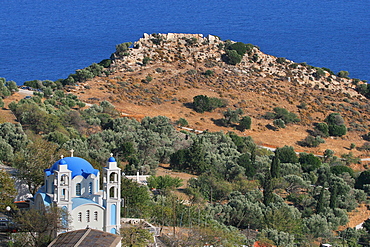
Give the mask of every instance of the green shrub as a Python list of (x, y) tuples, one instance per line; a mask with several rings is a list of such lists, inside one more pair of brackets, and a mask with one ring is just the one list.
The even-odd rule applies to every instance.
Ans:
[(145, 79), (146, 80), (143, 80), (144, 83), (148, 83), (152, 81), (153, 79), (154, 78), (150, 75), (147, 75)]
[(188, 126), (189, 125), (187, 120), (184, 118), (179, 118), (179, 120), (175, 123), (178, 125), (183, 127), (184, 126)]
[(269, 119), (282, 119), (286, 124), (294, 122), (299, 122), (300, 120), (297, 115), (285, 109), (285, 108), (276, 107), (272, 110), (275, 112), (267, 112), (264, 116), (264, 118)]
[(276, 60), (277, 63), (282, 64), (286, 63), (286, 58), (282, 57), (278, 57)]
[(325, 74), (324, 70), (320, 68), (316, 68), (316, 71), (313, 75), (315, 78), (317, 80), (324, 76), (325, 76)]
[(357, 148), (359, 151), (370, 151), (370, 142), (365, 142), (362, 146)]
[(112, 60), (111, 62), (111, 59), (105, 59), (98, 63), (99, 65), (105, 67), (103, 68), (108, 68), (111, 64)]
[(332, 75), (334, 75), (334, 72), (331, 70), (327, 68), (323, 67), (322, 68), (322, 69), (328, 72)]
[(276, 149), (275, 154), (279, 159), (281, 163), (291, 163), (293, 164), (298, 162), (298, 157), (296, 153), (293, 148), (294, 147), (288, 146), (284, 146), (284, 147)]
[(347, 130), (346, 126), (344, 125), (329, 125), (329, 132), (330, 136), (342, 136), (346, 134)]
[(123, 43), (116, 45), (116, 53), (119, 55), (123, 56), (123, 53), (127, 51), (128, 49), (132, 44), (132, 42), (126, 42), (124, 43)]
[(315, 126), (314, 131), (316, 136), (327, 137), (329, 136), (329, 128), (327, 124), (325, 123), (319, 123)]
[(153, 44), (160, 45), (163, 41), (163, 36), (159, 34), (155, 33), (153, 33), (152, 35), (153, 39), (152, 37), (151, 40), (153, 43)]
[(226, 107), (227, 103), (226, 101), (218, 98), (213, 97), (209, 97), (205, 95), (198, 95), (194, 97), (193, 98), (193, 102), (194, 110), (200, 113), (202, 113), (206, 111), (210, 112), (215, 109), (221, 107)]
[(325, 143), (325, 141), (319, 136), (314, 137), (314, 136), (309, 135), (304, 139), (303, 140), (298, 142), (299, 145), (305, 147), (318, 147), (321, 143)]
[(329, 125), (340, 125), (344, 124), (344, 120), (340, 114), (338, 113), (332, 113), (328, 115), (324, 121)]
[(311, 153), (309, 154), (305, 153), (301, 153), (299, 159), (299, 161), (304, 172), (308, 172), (313, 171), (321, 166), (322, 163), (321, 162), (319, 158), (315, 156)]
[(142, 61), (142, 64), (145, 66), (148, 64), (151, 59), (148, 57), (144, 57)]
[(361, 172), (361, 173), (356, 180), (355, 184), (355, 188), (358, 189), (363, 189), (364, 185), (369, 184), (370, 184), (370, 170), (368, 170)]
[(187, 38), (185, 39), (187, 47), (188, 46), (192, 46), (196, 44), (197, 44), (198, 41), (197, 38), (194, 37), (189, 39)]
[(212, 70), (206, 70), (204, 73), (204, 74), (206, 77), (213, 76), (214, 75), (214, 71)]
[(196, 70), (192, 69), (190, 71), (189, 69), (186, 73), (189, 75), (194, 75), (198, 72)]
[(244, 116), (239, 122), (239, 127), (240, 131), (243, 131), (247, 129), (250, 129), (251, 127), (252, 120), (251, 119), (249, 116)]
[(273, 121), (273, 125), (278, 128), (284, 128), (286, 127), (285, 124), (284, 120), (280, 119), (276, 119)]
[(225, 62), (232, 65), (235, 65), (241, 62), (242, 58), (242, 57), (237, 51), (233, 50), (227, 50), (226, 53), (226, 57)]
[(339, 175), (345, 172), (349, 173), (353, 178), (354, 176), (354, 172), (350, 167), (342, 165), (338, 165), (330, 167), (330, 171), (334, 174), (338, 176)]
[(240, 56), (244, 56), (245, 52), (246, 54), (247, 48), (246, 44), (245, 44), (241, 42), (237, 42), (232, 44), (228, 47), (228, 49), (233, 50), (235, 50)]
[(339, 71), (337, 74), (338, 77), (344, 78), (348, 78), (349, 72), (347, 71)]
[(346, 126), (344, 124), (344, 120), (340, 114), (338, 113), (333, 113), (329, 114), (325, 120), (325, 121), (328, 125), (328, 129), (330, 137), (331, 136), (342, 136), (346, 134), (347, 130)]
[(193, 98), (194, 111), (195, 110), (196, 112), (203, 113), (205, 111), (212, 111), (212, 106), (211, 106), (209, 97), (205, 95), (198, 95)]

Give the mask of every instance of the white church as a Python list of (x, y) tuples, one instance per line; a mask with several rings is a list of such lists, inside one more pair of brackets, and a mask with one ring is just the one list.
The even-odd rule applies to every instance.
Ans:
[[(51, 168), (45, 170), (45, 177), (44, 186), (38, 191), (34, 197), (34, 208), (41, 209), (47, 206), (57, 206), (69, 213), (62, 216), (63, 227), (63, 231), (69, 231), (89, 228), (117, 234), (120, 228), (121, 194), (121, 169), (117, 166), (117, 162), (113, 156), (108, 159), (107, 166), (103, 168), (103, 177), (102, 190), (100, 187), (100, 174), (99, 170), (93, 168), (91, 164), (84, 159), (77, 157), (73, 157), (73, 151), (71, 151), (71, 157), (63, 157), (53, 164)], [(66, 215), (69, 215), (69, 220), (66, 219)]]

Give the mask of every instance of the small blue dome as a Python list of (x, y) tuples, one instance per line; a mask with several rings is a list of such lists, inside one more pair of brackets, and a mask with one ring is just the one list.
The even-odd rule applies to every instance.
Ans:
[(116, 162), (115, 158), (114, 157), (110, 157), (109, 160), (109, 162)]
[(97, 175), (99, 172), (99, 170), (93, 168), (91, 164), (87, 161), (84, 159), (77, 157), (64, 157), (53, 164), (53, 165), (50, 169), (46, 169), (45, 171), (47, 175), (48, 176), (54, 173), (55, 170), (58, 170), (58, 166), (67, 164), (67, 168), (72, 171), (72, 179), (76, 176), (80, 175), (86, 178), (91, 174)]

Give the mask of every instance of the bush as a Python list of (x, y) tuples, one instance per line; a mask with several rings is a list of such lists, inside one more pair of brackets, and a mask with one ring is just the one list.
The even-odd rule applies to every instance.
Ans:
[(163, 42), (164, 39), (162, 35), (160, 34), (154, 33), (151, 35), (153, 38), (151, 38), (151, 41), (154, 43), (152, 44), (159, 45)]
[(194, 111), (195, 110), (197, 112), (202, 113), (206, 111), (212, 111), (212, 106), (211, 106), (209, 97), (205, 95), (198, 95), (193, 98)]
[(332, 113), (330, 114), (329, 114), (325, 120), (325, 121), (328, 125), (328, 131), (330, 136), (342, 136), (346, 134), (347, 130), (346, 126), (344, 124), (344, 120), (340, 114), (338, 113)]
[(304, 139), (302, 141), (298, 142), (299, 145), (305, 147), (318, 147), (320, 143), (325, 143), (325, 141), (319, 136), (317, 136), (315, 137), (310, 135), (308, 136)]
[(354, 172), (350, 167), (342, 165), (338, 165), (330, 167), (330, 171), (334, 174), (338, 176), (339, 175), (345, 172), (349, 173), (353, 178), (354, 176)]
[(285, 108), (276, 107), (272, 110), (275, 112), (268, 112), (263, 116), (267, 119), (282, 119), (284, 122), (286, 124), (294, 122), (299, 122), (300, 120), (297, 115), (285, 109)]
[(305, 153), (301, 153), (299, 159), (299, 161), (304, 172), (308, 172), (313, 171), (321, 166), (322, 163), (321, 162), (319, 158), (310, 153), (310, 154)]
[(144, 83), (148, 83), (152, 81), (153, 79), (153, 77), (149, 75), (147, 76), (146, 76), (145, 80), (143, 80)]
[(245, 44), (241, 42), (237, 42), (235, 43), (234, 43), (228, 47), (228, 49), (233, 50), (235, 50), (240, 56), (244, 56), (245, 52), (246, 54), (247, 48), (246, 44)]
[(108, 68), (111, 64), (111, 59), (105, 59), (98, 63), (99, 65), (105, 67), (103, 68)]
[(276, 155), (279, 159), (281, 163), (291, 163), (293, 164), (298, 162), (298, 158), (296, 153), (293, 148), (294, 147), (289, 146), (285, 146), (281, 148), (277, 148), (275, 152)]
[(357, 179), (356, 178), (355, 187), (357, 189), (363, 189), (365, 184), (370, 184), (370, 170), (368, 170), (361, 172), (361, 173)]
[(148, 64), (151, 59), (148, 57), (144, 57), (142, 61), (142, 64), (145, 66)]
[(214, 71), (210, 70), (206, 70), (204, 73), (204, 74), (206, 77), (213, 76), (214, 75)]
[(119, 55), (123, 56), (123, 53), (127, 51), (128, 49), (132, 44), (132, 42), (127, 42), (120, 44), (116, 45), (116, 53)]
[(276, 62), (280, 64), (282, 64), (286, 63), (286, 58), (282, 57), (280, 57), (276, 59)]
[(182, 126), (188, 126), (189, 125), (187, 120), (184, 118), (180, 118), (176, 123), (177, 125)]
[(244, 116), (239, 122), (239, 127), (240, 131), (245, 131), (243, 130), (250, 129), (251, 127), (251, 123), (252, 121), (250, 117), (248, 116)]
[(370, 151), (370, 142), (365, 142), (362, 146), (357, 148), (359, 151)]
[(315, 136), (328, 137), (329, 135), (329, 128), (327, 124), (325, 123), (319, 123), (315, 126), (314, 130), (314, 134)]
[(340, 125), (344, 124), (344, 120), (340, 114), (338, 113), (332, 113), (328, 115), (324, 121), (329, 125)]
[(344, 78), (348, 78), (349, 72), (347, 71), (339, 71), (337, 74), (338, 77)]
[(346, 134), (347, 130), (346, 126), (344, 125), (329, 125), (329, 132), (330, 136), (342, 136)]
[(317, 80), (324, 76), (326, 75), (324, 74), (326, 74), (324, 70), (320, 68), (316, 68), (316, 71), (313, 75)]
[(280, 119), (276, 119), (273, 121), (273, 125), (278, 128), (284, 128), (286, 127), (285, 124), (284, 120)]
[(214, 97), (209, 97), (205, 95), (198, 95), (194, 97), (193, 96), (193, 100), (194, 110), (197, 112), (202, 113), (206, 111), (210, 112), (217, 108), (224, 107), (228, 106), (227, 105), (227, 103), (225, 100)]
[(233, 50), (227, 50), (226, 53), (226, 57), (225, 62), (232, 65), (235, 65), (241, 62), (242, 58), (242, 57), (237, 51)]

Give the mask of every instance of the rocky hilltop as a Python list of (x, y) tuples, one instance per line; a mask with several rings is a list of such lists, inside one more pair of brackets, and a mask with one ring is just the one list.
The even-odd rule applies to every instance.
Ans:
[[(354, 143), (357, 147), (364, 145), (365, 141), (362, 136), (367, 133), (369, 125), (369, 102), (365, 97), (357, 92), (356, 88), (362, 81), (334, 74), (330, 69), (313, 67), (304, 63), (298, 63), (263, 53), (257, 46), (248, 44), (249, 49), (241, 58), (240, 62), (233, 64), (227, 63), (227, 46), (236, 42), (228, 40), (224, 41), (214, 35), (167, 33), (169, 34), (145, 34), (129, 48), (111, 54), (111, 64), (106, 70), (105, 74), (68, 89), (78, 94), (80, 98), (90, 103), (97, 103), (103, 100), (109, 100), (124, 114), (138, 117), (164, 115), (175, 121), (184, 117), (189, 123), (190, 128), (215, 131), (239, 131), (217, 125), (217, 119), (223, 118), (223, 112), (229, 108), (233, 109), (240, 108), (244, 113), (252, 118), (252, 129), (239, 134), (252, 136), (257, 142), (277, 146), (290, 145), (302, 151), (319, 152), (329, 148), (341, 153), (348, 153), (350, 144)], [(346, 136), (335, 138), (329, 138), (317, 148), (300, 147), (297, 142), (306, 137), (315, 124), (323, 121), (330, 112), (339, 112), (344, 119), (349, 130)], [(272, 121), (263, 117), (267, 112), (271, 112), (274, 107), (282, 107), (298, 115), (301, 121), (278, 131), (268, 128)], [(210, 113), (196, 113), (191, 106), (195, 95), (203, 95), (225, 99), (228, 103), (227, 108), (220, 108)], [(366, 156), (368, 152), (352, 149), (353, 154)]]
[(201, 34), (189, 34), (170, 33), (166, 34), (144, 34), (143, 38), (133, 44), (135, 48), (129, 50), (129, 55), (123, 57), (113, 53), (114, 66), (121, 72), (130, 71), (140, 68), (140, 64), (145, 57), (149, 57), (152, 61), (159, 61), (163, 63), (172, 63), (179, 62), (186, 63), (195, 67), (199, 64), (206, 64), (218, 65), (224, 68), (224, 72), (229, 73), (239, 73), (243, 75), (251, 77), (274, 78), (289, 80), (298, 84), (316, 88), (337, 91), (350, 94), (352, 96), (360, 96), (355, 90), (351, 79), (341, 78), (332, 74), (327, 71), (321, 76), (317, 74), (317, 69), (304, 63), (298, 64), (287, 59), (276, 60), (279, 58), (264, 53), (256, 47), (247, 55), (243, 57), (242, 62), (236, 66), (228, 67), (222, 62), (222, 57), (226, 52), (219, 48), (223, 46), (224, 42), (219, 37), (211, 35), (205, 37)]

